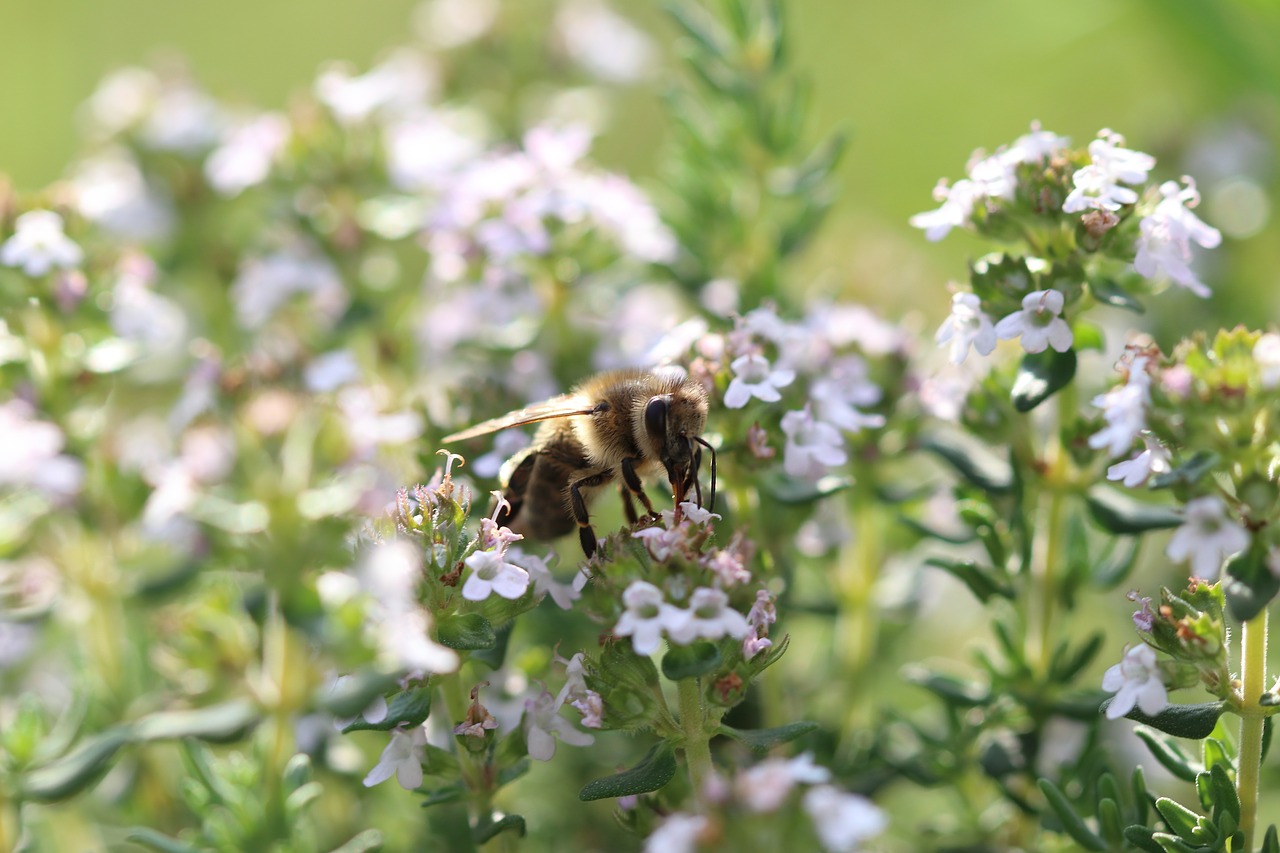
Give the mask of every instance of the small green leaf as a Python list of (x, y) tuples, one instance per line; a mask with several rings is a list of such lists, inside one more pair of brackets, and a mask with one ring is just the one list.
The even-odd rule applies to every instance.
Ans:
[(723, 657), (718, 646), (702, 639), (686, 646), (672, 646), (662, 660), (661, 667), (663, 675), (671, 681), (677, 681), (696, 678), (716, 670), (723, 662)]
[(122, 728), (109, 730), (84, 740), (68, 754), (27, 774), (22, 787), (25, 797), (40, 802), (53, 802), (70, 797), (95, 784), (107, 772), (116, 753), (129, 739), (127, 730)]
[(1016, 592), (1009, 584), (1003, 583), (995, 577), (995, 570), (987, 566), (982, 566), (973, 561), (960, 561), (937, 557), (933, 557), (926, 559), (925, 564), (941, 569), (964, 583), (981, 602), (986, 603), (993, 597), (997, 596), (1010, 600), (1014, 599)]
[(949, 705), (957, 707), (975, 707), (987, 704), (991, 701), (991, 691), (988, 687), (976, 681), (965, 680), (955, 677), (927, 671), (922, 668), (911, 667), (903, 672), (906, 679), (932, 692)]
[(438, 805), (456, 802), (462, 798), (465, 792), (463, 783), (459, 781), (455, 784), (432, 790), (419, 806), (426, 808)]
[(1219, 460), (1218, 455), (1210, 451), (1201, 451), (1186, 462), (1167, 472), (1153, 477), (1149, 484), (1150, 489), (1159, 489), (1177, 485), (1193, 485), (1215, 468)]
[(135, 740), (142, 741), (168, 740), (191, 737), (216, 743), (224, 743), (239, 740), (260, 721), (260, 712), (254, 704), (245, 698), (198, 709), (157, 712), (141, 718), (132, 725), (132, 733)]
[(1200, 824), (1201, 816), (1197, 813), (1166, 797), (1161, 797), (1156, 800), (1156, 808), (1170, 828), (1180, 836), (1189, 841), (1196, 840), (1195, 830)]
[(1113, 546), (1105, 551), (1093, 565), (1090, 574), (1090, 580), (1093, 585), (1102, 590), (1112, 589), (1124, 581), (1132, 570), (1135, 564), (1139, 550), (1139, 545), (1137, 539), (1132, 539), (1117, 548), (1114, 544), (1122, 540), (1113, 540)]
[(496, 633), (491, 623), (480, 614), (457, 614), (442, 618), (437, 625), (437, 634), (439, 642), (446, 647), (461, 651), (469, 651), (493, 648), (497, 641)]
[[(1194, 704), (1172, 704), (1167, 706), (1154, 716), (1148, 716), (1135, 706), (1125, 717), (1180, 738), (1201, 740), (1209, 736), (1213, 731), (1226, 706), (1222, 701)], [(1108, 699), (1099, 710), (1105, 711), (1113, 699)], [(1186, 780), (1193, 781), (1194, 775)]]
[(1229, 560), (1225, 568), (1224, 590), (1228, 611), (1232, 617), (1242, 622), (1251, 621), (1280, 593), (1280, 579), (1270, 571), (1266, 564), (1266, 551), (1264, 547), (1251, 547)]
[(985, 446), (957, 433), (939, 433), (925, 438), (922, 442), (923, 449), (933, 452), (949, 465), (966, 481), (991, 494), (1003, 494), (1009, 492), (1013, 484), (1012, 469), (1006, 461), (996, 456)]
[(1113, 846), (1118, 846), (1122, 840), (1125, 823), (1118, 802), (1110, 798), (1102, 798), (1098, 803), (1097, 816), (1100, 830), (1103, 838)]
[(428, 717), (431, 705), (432, 691), (428, 686), (422, 685), (401, 692), (390, 698), (387, 704), (387, 713), (385, 718), (375, 723), (369, 722), (358, 716), (354, 721), (342, 729), (343, 733), (354, 731), (368, 730), (389, 731), (401, 726), (418, 726)]
[(353, 717), (361, 713), (377, 697), (383, 696), (386, 692), (399, 683), (399, 676), (395, 674), (366, 670), (352, 674), (333, 685), (316, 693), (313, 699), (317, 704), (338, 718)]
[(1268, 827), (1261, 847), (1260, 848), (1260, 853), (1280, 853), (1280, 835), (1278, 835), (1276, 826), (1273, 824)]
[(718, 732), (742, 743), (754, 752), (762, 753), (778, 745), (792, 741), (810, 732), (814, 731), (819, 727), (816, 722), (798, 721), (774, 728), (749, 730), (736, 729), (723, 724), (719, 727)]
[(1163, 847), (1153, 839), (1154, 831), (1149, 827), (1142, 825), (1129, 825), (1124, 830), (1124, 838), (1131, 845), (1145, 853), (1168, 853)]
[(591, 782), (582, 788), (578, 796), (582, 802), (653, 792), (661, 789), (674, 778), (677, 768), (674, 750), (669, 742), (663, 741), (654, 746), (637, 765), (620, 773)]
[(1091, 278), (1087, 283), (1089, 289), (1097, 300), (1102, 303), (1134, 312), (1140, 314), (1144, 312), (1143, 304), (1112, 280), (1105, 278)]
[(1215, 813), (1220, 811), (1231, 816), (1238, 826), (1241, 814), (1241, 806), (1235, 785), (1223, 764), (1218, 763), (1211, 766), (1209, 772), (1211, 783), (1212, 800)]
[(1086, 496), (1086, 501), (1091, 517), (1099, 526), (1112, 533), (1127, 535), (1138, 534), (1153, 530), (1173, 528), (1181, 525), (1184, 519), (1171, 509), (1140, 502), (1110, 487), (1099, 486), (1089, 490)]
[(799, 505), (812, 503), (847, 489), (853, 484), (851, 478), (829, 475), (814, 482), (796, 479), (777, 469), (762, 476), (762, 486), (767, 493), (782, 504)]
[(1135, 730), (1135, 734), (1145, 743), (1155, 759), (1168, 771), (1176, 777), (1187, 782), (1193, 782), (1202, 768), (1174, 745), (1157, 736), (1155, 732), (1150, 729), (1140, 727)]
[(1063, 684), (1071, 682), (1094, 659), (1104, 644), (1104, 635), (1100, 632), (1095, 632), (1087, 640), (1072, 651), (1066, 640), (1055, 652), (1050, 670), (1050, 678), (1053, 682)]
[(380, 850), (384, 842), (383, 834), (378, 829), (366, 829), (331, 851), (329, 853), (369, 853)]
[(1091, 830), (1076, 812), (1062, 791), (1050, 780), (1041, 778), (1038, 782), (1038, 786), (1061, 822), (1064, 831), (1081, 846), (1090, 851), (1106, 851), (1107, 846), (1103, 839)]
[(1069, 383), (1073, 378), (1076, 370), (1077, 358), (1074, 350), (1070, 349), (1060, 354), (1051, 348), (1039, 353), (1027, 353), (1023, 359), (1012, 388), (1012, 401), (1016, 410), (1023, 413), (1031, 411)]
[(473, 838), (477, 846), (482, 846), (503, 832), (514, 832), (517, 837), (523, 838), (526, 833), (526, 822), (522, 816), (508, 813), (498, 820), (486, 822), (475, 827), (473, 831)]
[(145, 827), (135, 827), (128, 830), (125, 839), (140, 846), (162, 853), (202, 853), (201, 849), (193, 846), (153, 829)]

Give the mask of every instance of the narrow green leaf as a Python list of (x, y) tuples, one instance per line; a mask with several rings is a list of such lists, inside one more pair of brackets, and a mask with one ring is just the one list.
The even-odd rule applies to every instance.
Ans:
[(372, 853), (381, 849), (384, 842), (383, 834), (378, 829), (365, 829), (337, 848), (333, 849), (330, 853)]
[(702, 640), (686, 646), (672, 646), (661, 661), (661, 669), (664, 676), (670, 680), (675, 681), (697, 678), (714, 671), (723, 664), (723, 657), (717, 644)]
[(1099, 526), (1112, 533), (1126, 535), (1139, 534), (1153, 530), (1173, 528), (1181, 525), (1184, 519), (1171, 509), (1138, 501), (1111, 487), (1097, 486), (1086, 493), (1086, 501), (1091, 517)]
[(514, 832), (517, 837), (523, 838), (526, 833), (526, 822), (522, 816), (508, 813), (498, 820), (485, 823), (476, 826), (473, 831), (473, 838), (477, 846), (482, 846), (503, 832)]
[(364, 670), (350, 675), (336, 684), (316, 692), (313, 698), (315, 703), (338, 718), (353, 717), (365, 710), (375, 698), (382, 696), (399, 683), (399, 675), (395, 673), (384, 673), (371, 670)]
[(1118, 846), (1124, 837), (1124, 822), (1118, 802), (1113, 799), (1105, 798), (1099, 800), (1097, 817), (1102, 838), (1111, 846)]
[(926, 437), (921, 444), (922, 448), (934, 453), (947, 463), (966, 481), (991, 494), (1003, 494), (1009, 492), (1013, 483), (1013, 471), (1006, 461), (994, 455), (988, 448), (973, 440), (956, 433), (939, 433)]
[(420, 804), (421, 808), (426, 808), (438, 805), (456, 802), (460, 800), (466, 792), (463, 783), (459, 782), (430, 791), (427, 796)]
[(928, 690), (936, 695), (949, 705), (957, 707), (976, 707), (988, 704), (991, 700), (990, 688), (978, 682), (932, 672), (916, 667), (910, 667), (903, 671), (907, 680)]
[(580, 790), (579, 799), (584, 802), (607, 798), (614, 798), (651, 792), (661, 789), (674, 778), (677, 768), (674, 749), (669, 742), (664, 740), (655, 745), (637, 765), (620, 773), (590, 782)]
[(84, 740), (67, 755), (28, 773), (23, 781), (22, 789), (25, 797), (38, 802), (55, 802), (72, 796), (95, 784), (107, 772), (116, 753), (129, 739), (127, 729), (112, 729)]
[(140, 846), (162, 853), (202, 853), (202, 848), (195, 847), (151, 828), (143, 827), (135, 827), (128, 830), (125, 839)]
[(782, 504), (797, 505), (809, 504), (838, 493), (847, 489), (852, 485), (852, 480), (846, 477), (828, 475), (815, 482), (799, 480), (783, 473), (779, 468), (765, 474), (762, 478), (762, 486), (767, 493)]
[(974, 596), (984, 603), (997, 596), (1010, 600), (1014, 598), (1016, 594), (1012, 586), (993, 577), (995, 570), (988, 566), (982, 566), (973, 561), (961, 561), (938, 557), (932, 557), (925, 560), (926, 564), (941, 569), (959, 580), (967, 586)]
[(1096, 587), (1103, 590), (1113, 589), (1126, 579), (1134, 567), (1139, 551), (1139, 541), (1132, 539), (1117, 547), (1116, 543), (1125, 540), (1113, 540), (1111, 545), (1093, 565), (1090, 576), (1091, 583)]
[(1170, 829), (1187, 841), (1197, 841), (1196, 829), (1200, 826), (1201, 816), (1197, 813), (1189, 809), (1168, 797), (1161, 797), (1156, 800), (1156, 807)]
[(1262, 845), (1260, 849), (1260, 853), (1280, 853), (1280, 835), (1278, 835), (1276, 826), (1273, 824), (1268, 827)]
[(1069, 383), (1073, 378), (1076, 370), (1077, 358), (1074, 350), (1070, 349), (1060, 354), (1051, 348), (1039, 353), (1027, 353), (1023, 359), (1012, 388), (1012, 401), (1016, 410), (1023, 413), (1031, 411)]
[(1167, 472), (1153, 477), (1149, 484), (1150, 489), (1159, 489), (1179, 485), (1193, 485), (1215, 468), (1219, 460), (1218, 456), (1210, 451), (1201, 451), (1186, 462)]
[(1145, 774), (1141, 765), (1134, 768), (1131, 778), (1131, 786), (1137, 823), (1146, 825), (1149, 810), (1154, 804), (1153, 798), (1147, 789), (1145, 781)]
[(1266, 565), (1266, 549), (1262, 547), (1250, 547), (1227, 562), (1223, 586), (1228, 610), (1232, 617), (1242, 622), (1251, 621), (1280, 593), (1280, 580)]
[[(1225, 702), (1217, 701), (1194, 704), (1179, 704), (1169, 705), (1154, 716), (1148, 716), (1135, 706), (1125, 717), (1180, 738), (1200, 740), (1210, 736), (1219, 718), (1225, 710)], [(1108, 699), (1099, 710), (1105, 711), (1113, 700)], [(1193, 782), (1194, 774), (1186, 779)]]
[(1145, 743), (1155, 759), (1168, 771), (1176, 777), (1187, 782), (1193, 782), (1201, 768), (1192, 764), (1191, 759), (1173, 746), (1157, 736), (1152, 730), (1140, 727), (1135, 730), (1135, 734)]
[(817, 729), (818, 723), (807, 721), (798, 721), (774, 728), (749, 730), (737, 729), (723, 724), (719, 727), (718, 732), (742, 743), (756, 753), (762, 753), (778, 745), (789, 742)]
[(1050, 679), (1059, 684), (1069, 683), (1086, 667), (1092, 662), (1104, 644), (1104, 635), (1100, 632), (1094, 632), (1089, 638), (1072, 651), (1067, 641), (1060, 647), (1061, 655), (1055, 653), (1051, 668)]
[(1134, 847), (1147, 853), (1168, 853), (1165, 849), (1153, 839), (1154, 831), (1145, 825), (1130, 825), (1124, 829), (1124, 839)]
[(1235, 785), (1223, 764), (1219, 763), (1211, 765), (1209, 772), (1211, 780), (1212, 800), (1215, 807), (1215, 812), (1220, 809), (1226, 814), (1231, 816), (1238, 827), (1241, 814), (1241, 805)]
[(260, 712), (252, 702), (246, 699), (242, 699), (197, 709), (157, 712), (141, 718), (132, 725), (133, 738), (140, 741), (168, 740), (191, 737), (216, 743), (232, 742), (243, 738), (260, 720)]
[(491, 623), (480, 614), (457, 614), (442, 618), (437, 624), (437, 634), (439, 642), (446, 647), (461, 651), (469, 651), (493, 648), (497, 641), (496, 633)]
[(425, 721), (430, 711), (432, 695), (432, 689), (424, 684), (403, 691), (388, 699), (386, 717), (374, 724), (359, 717), (342, 729), (344, 733), (354, 731), (368, 730), (389, 731), (401, 726), (416, 726)]
[(1115, 281), (1102, 277), (1089, 279), (1087, 283), (1089, 289), (1095, 298), (1102, 303), (1134, 312), (1140, 314), (1144, 312), (1144, 307), (1138, 299), (1124, 290)]
[(1076, 812), (1062, 791), (1050, 780), (1041, 778), (1038, 782), (1038, 786), (1061, 822), (1065, 832), (1080, 845), (1089, 851), (1106, 851), (1107, 846), (1104, 840), (1091, 830)]

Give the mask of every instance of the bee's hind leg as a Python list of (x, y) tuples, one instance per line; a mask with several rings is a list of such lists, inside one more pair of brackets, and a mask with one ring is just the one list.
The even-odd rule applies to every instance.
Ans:
[(638, 498), (651, 518), (656, 519), (660, 517), (654, 508), (635, 470), (633, 459), (622, 459), (621, 467), (622, 479), (625, 488), (624, 495), (624, 504), (628, 510), (628, 520), (634, 524), (637, 520), (634, 516), (634, 508), (630, 502), (628, 493)]
[(572, 482), (569, 487), (571, 510), (579, 528), (580, 543), (584, 553), (589, 558), (593, 556), (597, 545), (595, 535), (590, 523), (590, 519), (582, 489), (596, 488), (609, 482), (612, 478), (612, 471), (605, 470), (581, 478)]
[(628, 524), (634, 526), (638, 521), (638, 517), (634, 501), (631, 493), (624, 483), (619, 483), (619, 491), (622, 499), (624, 514)]

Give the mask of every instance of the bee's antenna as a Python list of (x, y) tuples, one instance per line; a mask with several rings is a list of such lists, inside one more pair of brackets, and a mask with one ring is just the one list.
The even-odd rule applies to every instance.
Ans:
[(708, 510), (714, 513), (717, 478), (717, 465), (716, 452), (713, 446), (701, 437), (695, 437), (695, 441), (710, 451), (711, 457), (711, 481), (710, 497)]

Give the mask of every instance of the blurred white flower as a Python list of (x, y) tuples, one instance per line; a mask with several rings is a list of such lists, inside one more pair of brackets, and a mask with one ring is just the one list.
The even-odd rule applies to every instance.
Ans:
[(1002, 339), (1011, 339), (1021, 337), (1021, 345), (1028, 354), (1042, 352), (1051, 346), (1056, 352), (1064, 352), (1071, 348), (1074, 340), (1072, 330), (1065, 320), (1060, 316), (1064, 306), (1064, 296), (1060, 291), (1049, 289), (1029, 293), (1022, 299), (1022, 309), (1005, 316), (995, 326), (995, 332)]
[(1252, 355), (1259, 368), (1262, 386), (1269, 390), (1276, 388), (1280, 383), (1280, 335), (1269, 332), (1262, 335), (1255, 344)]
[(1149, 170), (1155, 166), (1155, 159), (1144, 153), (1123, 148), (1124, 140), (1122, 136), (1104, 128), (1088, 147), (1091, 163), (1077, 170), (1073, 175), (1074, 188), (1063, 203), (1063, 212), (1074, 213), (1090, 209), (1117, 210), (1123, 205), (1136, 203), (1138, 196), (1136, 191), (1120, 184), (1141, 184), (1147, 180)]
[(981, 310), (981, 301), (975, 293), (965, 291), (955, 293), (952, 298), (952, 309), (950, 315), (939, 328), (936, 334), (936, 340), (939, 345), (951, 344), (950, 360), (954, 365), (963, 363), (971, 346), (981, 356), (989, 355), (996, 348), (997, 336), (992, 319)]
[(829, 770), (815, 764), (811, 753), (804, 753), (791, 759), (775, 758), (767, 759), (737, 774), (733, 781), (733, 788), (736, 798), (746, 806), (749, 811), (759, 814), (774, 812), (781, 806), (796, 785), (805, 784), (811, 785), (829, 781), (831, 775)]
[(721, 588), (698, 587), (690, 596), (687, 618), (668, 626), (667, 631), (672, 642), (684, 645), (699, 639), (718, 640), (727, 636), (739, 640), (746, 636), (750, 628), (744, 615), (730, 607), (728, 596)]
[(150, 241), (166, 237), (173, 229), (174, 214), (171, 203), (154, 187), (147, 182), (133, 155), (123, 148), (111, 148), (77, 164), (72, 174), (70, 184), (74, 204), (79, 213), (112, 235), (135, 241)]
[(932, 242), (942, 240), (953, 228), (965, 226), (968, 222), (974, 207), (977, 202), (987, 197), (986, 187), (979, 182), (963, 178), (948, 186), (945, 180), (940, 180), (933, 193), (934, 200), (942, 203), (936, 210), (916, 214), (909, 218), (909, 225), (924, 230), (926, 239)]
[(740, 356), (729, 365), (734, 375), (725, 393), (724, 402), (727, 408), (743, 408), (752, 397), (768, 402), (776, 402), (782, 399), (778, 389), (790, 385), (796, 376), (793, 370), (772, 367), (764, 356), (753, 354)]
[(471, 111), (433, 109), (414, 113), (389, 123), (384, 132), (388, 168), (393, 184), (401, 189), (412, 191), (429, 190), (441, 191), (460, 170), (483, 154), (487, 135), (483, 117)]
[(159, 150), (176, 152), (187, 155), (197, 155), (216, 144), (225, 123), (225, 115), (217, 102), (189, 82), (177, 80), (164, 82), (140, 130), (143, 142), (150, 147)]
[(363, 780), (365, 787), (371, 787), (389, 779), (394, 775), (401, 786), (406, 790), (414, 790), (423, 784), (423, 771), (422, 766), (425, 761), (425, 748), (427, 741), (427, 732), (422, 724), (408, 730), (394, 729), (389, 732), (391, 740), (381, 755), (379, 761)]
[(824, 849), (829, 853), (845, 853), (858, 850), (862, 842), (883, 832), (889, 823), (885, 814), (866, 797), (845, 792), (829, 785), (819, 785), (808, 790), (803, 797), (803, 805), (811, 820)]
[(135, 252), (126, 252), (119, 260), (111, 301), (110, 318), (112, 329), (122, 338), (159, 350), (171, 350), (187, 340), (187, 317), (181, 307), (175, 302), (156, 293), (152, 288), (156, 275), (155, 263), (148, 256)]
[(1243, 527), (1228, 517), (1226, 504), (1214, 494), (1188, 501), (1184, 509), (1184, 523), (1176, 529), (1167, 546), (1166, 554), (1176, 561), (1190, 560), (1192, 576), (1211, 581), (1217, 578), (1223, 562), (1226, 558), (1246, 549), (1250, 543), (1250, 535)]
[(1148, 435), (1143, 435), (1145, 449), (1135, 457), (1129, 460), (1114, 464), (1107, 469), (1107, 480), (1120, 480), (1126, 487), (1133, 488), (1146, 482), (1151, 476), (1165, 473), (1171, 470), (1170, 462), (1171, 458), (1169, 450), (1157, 440)]
[(331, 263), (305, 250), (283, 250), (243, 261), (238, 274), (231, 286), (231, 295), (239, 322), (244, 328), (253, 329), (261, 327), (292, 297), (303, 294), (311, 296), (312, 307), (326, 319), (333, 320), (346, 308), (349, 298), (341, 279)]
[(251, 119), (243, 121), (227, 133), (220, 146), (211, 153), (205, 162), (204, 171), (211, 188), (224, 195), (233, 196), (266, 180), (275, 161), (284, 148), (290, 133), (289, 123), (284, 115), (277, 113), (263, 113)]
[(1089, 446), (1096, 449), (1106, 448), (1111, 457), (1117, 457), (1128, 452), (1135, 440), (1146, 427), (1146, 408), (1150, 402), (1150, 377), (1147, 368), (1150, 358), (1139, 356), (1134, 358), (1128, 369), (1128, 376), (1125, 383), (1114, 387), (1093, 399), (1092, 403), (1102, 409), (1107, 426), (1090, 436)]
[(866, 363), (860, 356), (850, 354), (835, 360), (827, 369), (824, 375), (815, 378), (810, 387), (810, 398), (819, 419), (847, 432), (858, 432), (865, 428), (874, 429), (884, 426), (885, 418), (880, 414), (870, 414), (860, 411), (858, 407), (872, 406), (880, 402), (883, 393), (879, 386), (869, 379)]
[(558, 714), (563, 703), (544, 689), (537, 697), (526, 701), (525, 706), (526, 713), (525, 720), (528, 755), (535, 760), (548, 761), (554, 757), (557, 739), (573, 746), (588, 746), (594, 743), (594, 737), (578, 729), (567, 719)]
[(676, 812), (666, 816), (661, 823), (645, 841), (643, 853), (695, 853), (698, 847), (699, 838), (708, 828), (708, 818), (702, 815), (692, 815)]
[(429, 0), (420, 5), (415, 11), (413, 20), (416, 32), (428, 44), (441, 50), (462, 46), (483, 36), (491, 29), (500, 11), (499, 0)]
[(545, 559), (522, 551), (517, 548), (508, 548), (508, 560), (526, 570), (533, 583), (536, 597), (550, 595), (555, 604), (562, 610), (569, 610), (582, 593), (571, 584), (561, 583), (555, 579)]
[(363, 386), (347, 385), (338, 392), (338, 406), (351, 448), (351, 455), (357, 459), (369, 459), (381, 445), (404, 444), (420, 437), (424, 428), (424, 422), (421, 414), (410, 410), (388, 413), (381, 412), (382, 400), (378, 390)]
[(384, 61), (361, 76), (353, 74), (349, 66), (342, 64), (329, 65), (317, 78), (314, 89), (319, 100), (329, 108), (340, 123), (348, 125), (360, 124), (378, 112), (401, 113), (422, 105), (435, 87), (435, 72), (422, 55), (403, 48), (393, 53)]
[(64, 445), (63, 433), (56, 424), (36, 419), (32, 406), (22, 399), (13, 399), (0, 404), (0, 487), (32, 488), (58, 500), (69, 499), (79, 491), (84, 477), (84, 469), (81, 462), (60, 452)]
[(33, 210), (19, 216), (15, 223), (15, 232), (0, 248), (0, 262), (7, 266), (21, 267), (26, 275), (33, 277), (43, 276), (54, 268), (75, 268), (83, 261), (83, 250), (63, 232), (63, 219), (56, 212), (45, 210)]
[(1205, 248), (1216, 248), (1221, 242), (1220, 232), (1201, 221), (1189, 208), (1200, 203), (1194, 180), (1185, 176), (1186, 188), (1171, 180), (1159, 186), (1162, 198), (1152, 213), (1141, 220), (1134, 267), (1138, 273), (1149, 279), (1169, 279), (1206, 299), (1212, 293), (1207, 286), (1199, 280), (1191, 266), (1192, 252), (1190, 244), (1194, 242)]
[(101, 136), (111, 136), (140, 123), (150, 111), (159, 95), (161, 87), (159, 79), (149, 70), (137, 67), (125, 67), (109, 74), (102, 79), (84, 106), (91, 132)]
[(786, 436), (784, 452), (784, 469), (788, 475), (801, 479), (815, 481), (826, 475), (833, 468), (844, 465), (848, 458), (839, 431), (830, 424), (814, 419), (808, 407), (804, 409), (788, 412), (782, 417), (781, 426)]
[(1166, 688), (1162, 681), (1154, 649), (1145, 644), (1140, 644), (1126, 651), (1120, 663), (1112, 666), (1104, 674), (1101, 687), (1106, 691), (1117, 693), (1106, 709), (1106, 717), (1111, 720), (1122, 718), (1136, 706), (1145, 714), (1152, 716), (1160, 712), (1168, 703)]
[(569, 0), (561, 5), (554, 22), (555, 29), (569, 57), (589, 73), (607, 82), (618, 83), (633, 82), (651, 75), (657, 64), (657, 51), (645, 33), (601, 0)]
[(303, 373), (304, 383), (309, 390), (316, 393), (326, 393), (357, 382), (362, 378), (360, 367), (351, 350), (343, 348), (318, 355), (305, 366)]

